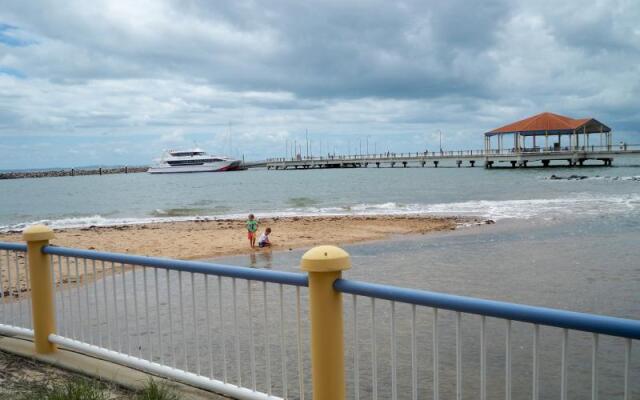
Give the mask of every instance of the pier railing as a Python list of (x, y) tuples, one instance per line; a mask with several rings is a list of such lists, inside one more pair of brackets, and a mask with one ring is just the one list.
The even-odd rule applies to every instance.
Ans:
[(640, 390), (640, 368), (631, 342), (640, 339), (640, 321), (438, 293), (343, 279), (341, 273), (351, 266), (348, 253), (328, 245), (308, 251), (300, 262), (305, 274), (49, 246), (52, 233), (43, 226), (26, 230), (27, 245), (0, 242), (0, 334), (33, 337), (37, 353), (55, 353), (57, 345), (242, 399), (310, 398), (320, 399), (363, 398), (383, 399), (454, 398), (622, 398), (627, 400)]
[(283, 157), (267, 158), (266, 163), (287, 162), (326, 161), (365, 161), (407, 159), (415, 159), (417, 160), (438, 158), (472, 157), (494, 156), (505, 155), (511, 156), (520, 154), (524, 155), (533, 154), (568, 154), (578, 152), (590, 153), (611, 152), (616, 152), (620, 153), (640, 151), (640, 144), (631, 144), (624, 143), (615, 145), (603, 146), (593, 145), (583, 146), (543, 147), (545, 146), (514, 148), (458, 150), (427, 151), (419, 152), (391, 152), (368, 154), (333, 155), (288, 157)]

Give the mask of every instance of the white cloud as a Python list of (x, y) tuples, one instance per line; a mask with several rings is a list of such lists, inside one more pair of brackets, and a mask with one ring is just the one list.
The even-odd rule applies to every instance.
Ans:
[[(316, 139), (344, 147), (371, 135), (372, 141), (406, 151), (418, 147), (438, 147), (434, 132), (444, 131), (448, 148), (479, 147), (483, 131), (531, 114), (548, 110), (575, 116), (596, 116), (624, 134), (640, 128), (640, 44), (638, 26), (640, 8), (634, 0), (554, 1), (550, 0), (509, 2), (500, 0), (471, 4), (461, 0), (391, 3), (385, 1), (304, 3), (290, 1), (259, 4), (251, 1), (220, 3), (196, 0), (61, 2), (45, 2), (5, 1), (0, 12), (0, 34), (0, 89), (0, 132), (4, 166), (31, 166), (22, 153), (10, 151), (45, 137), (52, 143), (48, 162), (61, 162), (52, 154), (66, 150), (70, 138), (81, 138), (98, 150), (90, 161), (110, 163), (113, 159), (142, 163), (169, 144), (190, 145), (195, 140), (213, 147), (258, 158), (281, 153), (287, 140), (302, 139), (306, 128)], [(78, 158), (61, 160), (80, 164), (87, 151), (80, 151)]]

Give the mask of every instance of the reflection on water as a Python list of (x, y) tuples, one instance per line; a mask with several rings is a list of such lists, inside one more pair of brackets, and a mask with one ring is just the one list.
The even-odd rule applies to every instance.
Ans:
[(269, 248), (263, 249), (250, 252), (248, 255), (249, 261), (247, 264), (242, 264), (251, 267), (257, 267), (267, 269), (272, 269), (272, 261), (273, 257), (272, 250)]

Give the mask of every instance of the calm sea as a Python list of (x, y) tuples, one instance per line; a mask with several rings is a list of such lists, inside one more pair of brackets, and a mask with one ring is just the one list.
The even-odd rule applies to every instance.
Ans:
[[(384, 168), (289, 171), (254, 170), (213, 174), (170, 174), (166, 175), (130, 174), (10, 180), (0, 181), (0, 231), (19, 230), (29, 223), (40, 222), (56, 228), (124, 224), (204, 218), (244, 218), (249, 211), (258, 215), (399, 214), (475, 215), (496, 220), (506, 219), (529, 220), (573, 220), (588, 217), (613, 217), (623, 215), (633, 220), (638, 217), (640, 194), (640, 167), (618, 165), (612, 168), (487, 170), (480, 168)], [(563, 176), (576, 174), (588, 176), (584, 181), (549, 180), (552, 174)], [(625, 163), (640, 162), (640, 157)]]
[[(466, 215), (495, 220), (497, 224), (466, 227), (447, 233), (397, 237), (385, 241), (346, 246), (353, 259), (353, 268), (345, 274), (350, 278), (499, 300), (640, 319), (640, 160), (619, 161), (612, 168), (534, 169), (433, 168), (357, 169), (296, 171), (255, 170), (215, 174), (159, 175), (140, 174), (52, 178), (0, 181), (0, 231), (19, 230), (29, 223), (40, 222), (59, 228), (214, 218), (244, 218), (250, 211), (260, 216), (377, 214)], [(569, 391), (572, 398), (584, 398), (590, 395), (590, 336), (585, 334), (571, 334)], [(530, 398), (531, 366), (531, 326), (514, 324), (514, 387), (518, 388), (515, 398)], [(559, 329), (542, 328), (542, 398), (557, 398), (559, 387), (558, 357), (560, 338)], [(465, 331), (463, 348), (465, 398), (473, 399), (478, 392), (478, 317), (469, 316), (462, 320)], [(489, 398), (503, 398), (504, 321), (489, 320)], [(601, 394), (606, 398), (620, 398), (620, 373), (623, 357), (621, 341), (602, 339)], [(297, 271), (302, 250), (223, 258), (215, 261), (250, 267)], [(442, 313), (441, 394), (448, 399), (453, 395), (455, 380), (452, 313)], [(427, 395), (431, 387), (429, 311), (418, 311), (418, 321), (424, 329), (418, 330), (420, 392)], [(399, 386), (406, 389), (410, 378), (408, 307), (398, 305)], [(367, 387), (370, 337), (362, 333), (361, 364), (362, 396), (370, 396)], [(381, 363), (379, 395), (386, 399), (389, 394), (389, 364)], [(358, 315), (361, 332), (368, 332), (368, 304), (361, 304)], [(388, 333), (378, 337), (380, 360), (389, 358)], [(632, 374), (640, 374), (640, 350), (634, 346)], [(389, 324), (388, 304), (379, 307), (381, 327)], [(579, 174), (582, 179), (549, 179), (554, 175), (565, 178)], [(634, 391), (640, 391), (640, 381), (634, 380)], [(347, 321), (351, 320), (351, 308), (347, 302)], [(346, 346), (349, 359), (353, 354), (353, 346)], [(410, 393), (403, 390), (399, 398), (407, 398)], [(347, 325), (348, 336), (353, 326)]]

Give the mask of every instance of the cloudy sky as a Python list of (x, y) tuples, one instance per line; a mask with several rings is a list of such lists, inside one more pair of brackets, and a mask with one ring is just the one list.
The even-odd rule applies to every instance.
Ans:
[(358, 151), (368, 143), (370, 151), (420, 151), (438, 149), (441, 131), (444, 149), (481, 148), (482, 132), (539, 112), (550, 111), (575, 117), (593, 116), (612, 127), (618, 140), (640, 143), (640, 3), (636, 0), (440, 1), (266, 1), (152, 0), (37, 1), (3, 0), (0, 9), (0, 169), (107, 164), (147, 164), (164, 149), (198, 144), (210, 151), (255, 159), (284, 154), (287, 141), (303, 141), (307, 129), (315, 153)]

